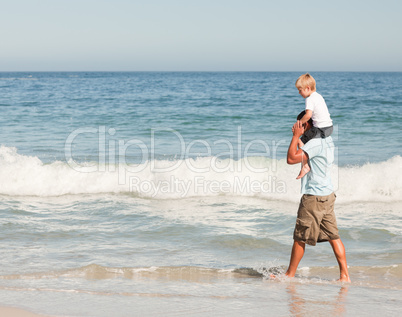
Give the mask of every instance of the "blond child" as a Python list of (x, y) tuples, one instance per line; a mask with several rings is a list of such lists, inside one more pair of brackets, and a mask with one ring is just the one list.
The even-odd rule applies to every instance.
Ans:
[[(316, 92), (316, 83), (314, 78), (309, 74), (307, 73), (300, 76), (296, 81), (295, 85), (298, 90), (300, 95), (305, 99), (305, 113), (302, 118), (297, 120), (303, 124), (311, 119), (313, 127), (306, 132), (299, 140), (298, 147), (302, 148), (305, 143), (314, 138), (325, 138), (331, 135), (333, 131), (333, 127), (332, 122), (325, 100), (320, 94)], [(302, 162), (302, 167), (297, 179), (301, 178), (311, 170), (307, 162)]]

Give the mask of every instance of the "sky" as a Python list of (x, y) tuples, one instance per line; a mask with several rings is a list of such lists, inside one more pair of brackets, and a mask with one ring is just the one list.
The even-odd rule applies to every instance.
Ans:
[(365, 1), (357, 0), (321, 1), (222, 0), (21, 0), (0, 0), (0, 71), (402, 71), (402, 0)]

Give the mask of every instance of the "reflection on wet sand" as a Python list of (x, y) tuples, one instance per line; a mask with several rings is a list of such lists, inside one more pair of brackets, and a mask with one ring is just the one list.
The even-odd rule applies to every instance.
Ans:
[(348, 290), (348, 286), (341, 286), (341, 287), (337, 295), (332, 300), (328, 300), (328, 293), (322, 300), (318, 297), (311, 299), (311, 293), (307, 296), (303, 296), (303, 293), (297, 290), (298, 285), (291, 283), (287, 287), (287, 292), (290, 296), (289, 303), (289, 311), (291, 316), (305, 316), (314, 314), (315, 312), (323, 314), (324, 312), (330, 316), (344, 316), (346, 311), (345, 309), (346, 297)]

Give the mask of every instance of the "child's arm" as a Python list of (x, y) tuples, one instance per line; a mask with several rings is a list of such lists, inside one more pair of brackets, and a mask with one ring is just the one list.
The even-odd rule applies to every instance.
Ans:
[(306, 111), (305, 115), (301, 118), (300, 122), (303, 124), (307, 122), (312, 116), (312, 110), (304, 110)]

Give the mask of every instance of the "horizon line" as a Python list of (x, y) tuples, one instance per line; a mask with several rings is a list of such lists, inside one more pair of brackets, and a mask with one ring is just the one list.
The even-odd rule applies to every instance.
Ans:
[(98, 72), (111, 73), (116, 72), (127, 73), (131, 73), (138, 72), (136, 73), (145, 72), (166, 72), (164, 73), (173, 72), (179, 73), (202, 72), (226, 73), (237, 72), (243, 72), (266, 73), (272, 73), (279, 72), (277, 73), (294, 72), (300, 72), (304, 73), (309, 72), (325, 72), (342, 73), (346, 72), (375, 73), (395, 73), (402, 72), (402, 70), (397, 70), (393, 71), (389, 70), (311, 70), (307, 71), (303, 70), (0, 70), (0, 73), (14, 73), (41, 72), (45, 73), (46, 72), (50, 73), (55, 72), (73, 72), (77, 73), (82, 72), (82, 73), (87, 72), (95, 73)]

